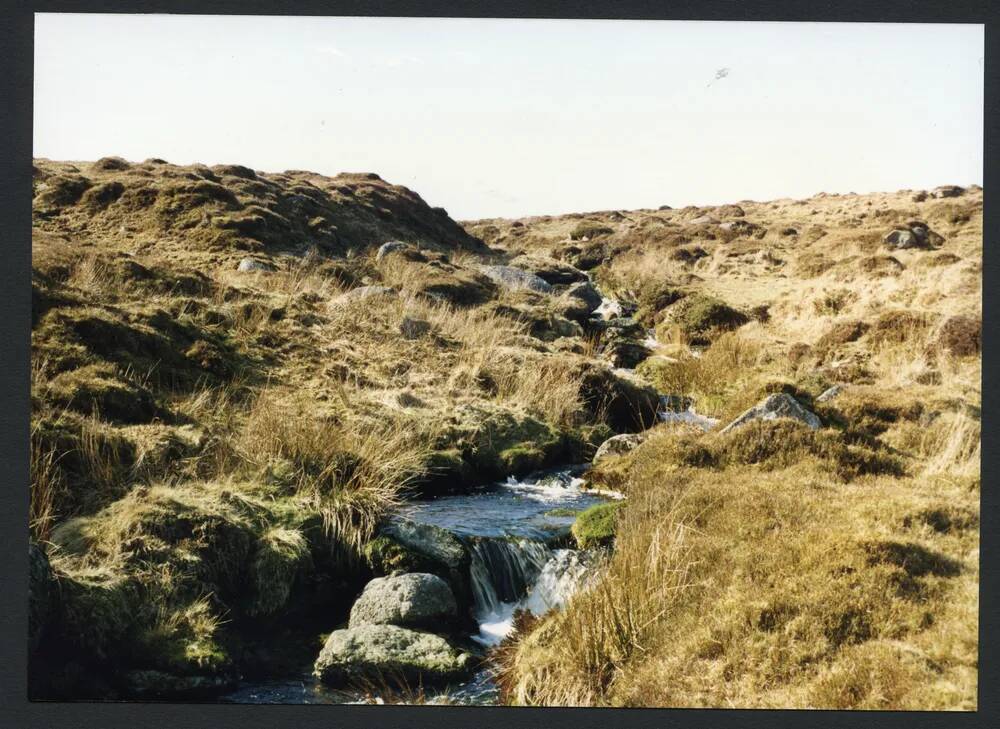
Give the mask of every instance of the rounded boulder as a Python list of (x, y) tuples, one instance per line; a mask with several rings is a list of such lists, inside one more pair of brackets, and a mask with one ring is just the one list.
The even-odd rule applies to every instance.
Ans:
[(368, 583), (352, 608), (348, 627), (354, 628), (364, 625), (389, 625), (437, 628), (454, 622), (457, 617), (457, 603), (449, 584), (436, 575), (428, 573), (409, 573), (395, 576), (376, 578)]
[(408, 684), (426, 684), (441, 683), (460, 678), (471, 672), (475, 664), (471, 654), (458, 650), (440, 636), (391, 625), (365, 625), (331, 632), (314, 666), (314, 675), (326, 684), (335, 686), (368, 680), (399, 680)]

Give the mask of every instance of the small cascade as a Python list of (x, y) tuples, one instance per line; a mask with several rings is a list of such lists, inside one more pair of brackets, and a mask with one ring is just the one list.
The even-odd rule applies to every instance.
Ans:
[(514, 613), (519, 610), (527, 610), (536, 615), (542, 615), (552, 609), (561, 609), (574, 592), (581, 587), (592, 572), (589, 554), (570, 549), (549, 549), (544, 543), (528, 540), (486, 539), (474, 543), (471, 548), (472, 559), (470, 569), (475, 605), (475, 612), (481, 633), (473, 638), (486, 646), (496, 645), (511, 632)]
[(544, 543), (525, 539), (480, 539), (472, 543), (470, 551), (471, 555), (470, 574), (477, 617), (500, 613), (503, 605), (514, 604), (524, 597), (552, 556), (552, 552)]
[(562, 609), (571, 596), (583, 585), (592, 574), (592, 560), (587, 553), (569, 549), (559, 549), (554, 551), (552, 558), (545, 564), (526, 598), (521, 601), (521, 607), (536, 615), (541, 615), (552, 609)]

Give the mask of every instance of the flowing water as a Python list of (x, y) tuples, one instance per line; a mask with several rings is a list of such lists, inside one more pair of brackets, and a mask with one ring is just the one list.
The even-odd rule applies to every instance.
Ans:
[[(590, 506), (622, 495), (581, 490), (583, 465), (537, 473), (520, 480), (514, 478), (464, 494), (411, 502), (400, 508), (395, 517), (444, 528), (464, 542), (470, 554), (470, 583), (473, 595), (473, 613), (479, 632), (469, 637), (487, 650), (499, 644), (512, 630), (515, 613), (522, 609), (537, 615), (559, 608), (595, 574), (593, 555), (566, 547), (568, 533), (577, 513)], [(223, 701), (247, 703), (383, 703), (381, 698), (330, 689), (317, 682), (305, 669), (300, 677), (244, 684), (238, 690), (224, 697)], [(429, 703), (488, 704), (497, 702), (498, 692), (488, 666), (460, 685), (448, 687), (443, 694), (424, 693), (423, 700)], [(696, 412), (687, 398), (663, 397), (659, 417), (661, 421), (686, 423), (708, 430), (719, 422)], [(622, 316), (622, 306), (615, 299), (604, 298), (596, 314), (605, 319)], [(660, 345), (651, 330), (644, 343), (655, 351)]]
[[(470, 554), (470, 583), (473, 595), (473, 613), (479, 632), (469, 637), (487, 649), (497, 646), (512, 630), (515, 613), (521, 609), (539, 615), (561, 607), (595, 572), (593, 555), (565, 547), (569, 530), (578, 512), (590, 506), (622, 495), (581, 490), (583, 465), (537, 473), (520, 480), (514, 478), (465, 494), (409, 503), (399, 509), (395, 517), (444, 528), (464, 542)], [(383, 703), (381, 698), (330, 689), (317, 682), (306, 669), (300, 677), (244, 684), (236, 691), (222, 698), (226, 701), (244, 703)], [(460, 685), (448, 687), (443, 694), (424, 693), (423, 700), (429, 703), (488, 704), (497, 702), (498, 692), (488, 666)], [(687, 398), (663, 397), (659, 414), (660, 421), (685, 423), (709, 430), (719, 422), (696, 412)], [(624, 315), (619, 301), (605, 297), (595, 314), (606, 320)], [(654, 351), (661, 346), (651, 330), (644, 344)]]
[[(467, 544), (470, 556), (470, 582), (473, 594), (473, 613), (479, 631), (470, 637), (487, 649), (497, 645), (511, 632), (515, 611), (526, 610), (537, 615), (562, 607), (571, 595), (593, 574), (593, 556), (563, 546), (577, 512), (607, 500), (609, 496), (581, 490), (583, 465), (536, 473), (522, 480), (512, 479), (465, 494), (411, 502), (399, 509), (396, 517), (445, 528)], [(374, 700), (356, 692), (327, 689), (304, 670), (303, 675), (285, 679), (242, 684), (237, 690), (221, 698), (225, 701), (239, 703), (369, 703)], [(488, 666), (463, 683), (436, 697), (428, 692), (423, 698), (462, 704), (488, 704), (497, 702), (497, 691)]]
[(575, 550), (552, 547), (567, 535), (577, 512), (606, 500), (606, 496), (581, 490), (580, 466), (539, 473), (522, 480), (514, 479), (468, 494), (409, 504), (401, 510), (401, 515), (414, 521), (446, 528), (467, 542), (471, 556), (470, 577), (474, 599), (474, 615), (479, 625), (479, 634), (472, 637), (485, 646), (495, 646), (510, 632), (514, 611), (524, 609), (539, 614), (562, 606), (586, 575), (588, 558)]

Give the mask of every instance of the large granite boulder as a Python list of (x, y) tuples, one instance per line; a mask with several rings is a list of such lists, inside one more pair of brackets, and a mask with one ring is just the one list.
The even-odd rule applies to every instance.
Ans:
[(567, 296), (582, 301), (588, 308), (588, 315), (594, 311), (601, 305), (603, 298), (600, 293), (594, 285), (588, 281), (581, 281), (570, 286), (565, 292)]
[(485, 265), (480, 267), (480, 271), (487, 277), (495, 283), (506, 289), (515, 290), (526, 289), (542, 293), (551, 293), (553, 289), (551, 285), (543, 279), (533, 273), (512, 266), (494, 265)]
[(350, 616), (349, 627), (353, 628), (363, 625), (381, 625), (385, 624), (409, 627), (424, 627), (430, 629), (451, 625), (457, 619), (457, 604), (451, 588), (440, 576), (427, 573), (410, 573), (400, 575), (377, 578), (370, 581), (353, 605)]
[(242, 258), (237, 265), (237, 271), (246, 273), (247, 272), (272, 272), (276, 270), (275, 266), (269, 263), (251, 258)]
[(476, 665), (471, 654), (457, 649), (441, 636), (392, 625), (363, 625), (335, 631), (330, 634), (314, 665), (314, 675), (326, 684), (336, 686), (361, 681), (397, 681), (412, 685), (438, 684), (460, 679), (469, 674)]
[(777, 393), (771, 395), (739, 416), (719, 432), (725, 433), (741, 426), (753, 420), (771, 420), (779, 418), (787, 418), (797, 420), (805, 424), (812, 429), (818, 429), (822, 425), (818, 416), (805, 408), (793, 397), (786, 393)]
[(530, 255), (519, 255), (510, 262), (512, 266), (532, 273), (552, 285), (563, 285), (587, 281), (587, 274), (572, 265), (546, 257)]

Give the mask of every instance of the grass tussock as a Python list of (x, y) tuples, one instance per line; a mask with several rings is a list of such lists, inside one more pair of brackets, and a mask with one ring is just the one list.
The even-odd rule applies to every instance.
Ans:
[(356, 551), (368, 540), (384, 514), (399, 502), (408, 484), (421, 475), (421, 467), (431, 453), (431, 437), (412, 428), (412, 424), (401, 418), (382, 423), (349, 424), (334, 415), (325, 416), (310, 409), (310, 403), (297, 403), (287, 394), (263, 392), (252, 402), (236, 447), (246, 462), (277, 475), (276, 480), (288, 484), (296, 494), (308, 498), (323, 515), (326, 528), (335, 542)]
[[(651, 439), (630, 455), (629, 498), (624, 507), (613, 556), (593, 587), (572, 600), (564, 614), (551, 615), (505, 651), (502, 683), (509, 699), (520, 704), (568, 705), (883, 708), (894, 706), (947, 706), (975, 669), (974, 640), (952, 645), (950, 638), (975, 624), (974, 616), (954, 607), (950, 596), (975, 580), (976, 561), (963, 558), (979, 543), (974, 528), (961, 531), (892, 535), (918, 506), (935, 498), (920, 488), (922, 481), (878, 474), (858, 483), (863, 492), (850, 499), (835, 498), (837, 486), (807, 459), (773, 470), (732, 461), (720, 472), (679, 463), (673, 435)], [(670, 565), (675, 579), (648, 579), (661, 565)], [(643, 606), (629, 621), (626, 608), (612, 612), (607, 605), (631, 606), (633, 600)], [(877, 502), (864, 496), (888, 491)], [(914, 664), (896, 662), (900, 655), (914, 659)], [(951, 692), (928, 688), (950, 684)]]

